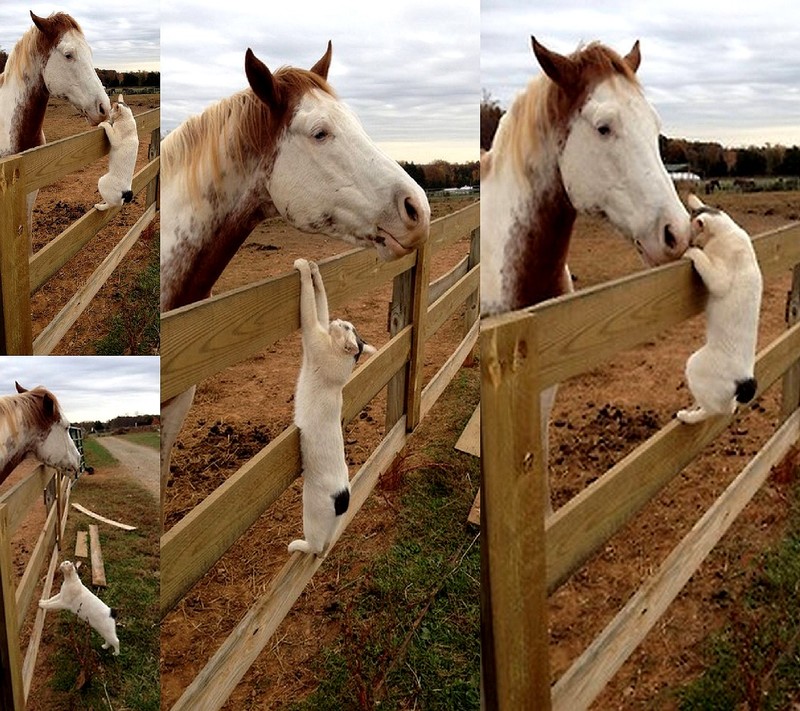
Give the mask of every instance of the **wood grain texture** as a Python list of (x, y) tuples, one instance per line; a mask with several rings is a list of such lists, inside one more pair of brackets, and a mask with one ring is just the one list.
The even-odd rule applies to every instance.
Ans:
[(27, 476), (2, 495), (0, 499), (0, 504), (8, 504), (9, 518), (9, 529), (11, 536), (15, 533), (22, 520), (26, 517), (31, 506), (40, 498), (55, 474), (55, 470), (40, 465)]
[(484, 519), (482, 533), (487, 545), (485, 564), (489, 575), (481, 578), (489, 584), (492, 655), (494, 668), (483, 672), (495, 681), (494, 691), (499, 709), (539, 709), (546, 711), (550, 708), (550, 682), (545, 574), (544, 524), (546, 489), (541, 439), (536, 435), (540, 430), (539, 384), (537, 380), (536, 314), (526, 319), (527, 339), (518, 338), (518, 329), (495, 329), (481, 334), (481, 405), (485, 425), (481, 428), (482, 504)]
[(10, 543), (11, 535), (9, 529), (9, 505), (0, 503), (0, 709), (12, 711), (25, 711), (24, 687), (22, 676), (17, 619), (18, 615), (17, 610), (14, 580), (14, 571)]
[(100, 541), (98, 526), (90, 523), (89, 528), (90, 548), (91, 570), (91, 581), (93, 586), (98, 587), (106, 587), (107, 585), (104, 563)]
[(412, 304), (412, 339), (406, 386), (406, 403), (405, 412), (408, 431), (413, 431), (421, 420), (421, 402), (422, 380), (424, 365), (424, 346), (426, 338), (428, 307), (428, 294), (431, 260), (431, 247), (427, 242), (417, 250), (417, 262), (414, 268)]

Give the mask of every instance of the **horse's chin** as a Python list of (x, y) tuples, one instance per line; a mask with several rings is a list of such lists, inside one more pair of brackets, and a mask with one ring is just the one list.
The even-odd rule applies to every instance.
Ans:
[(414, 250), (404, 246), (390, 234), (383, 229), (379, 229), (379, 235), (375, 238), (374, 243), (380, 259), (384, 261), (391, 261), (402, 257), (410, 253)]

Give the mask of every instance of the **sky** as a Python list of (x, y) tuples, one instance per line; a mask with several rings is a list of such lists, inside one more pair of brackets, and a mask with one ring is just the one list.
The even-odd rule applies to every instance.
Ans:
[(92, 50), (95, 68), (121, 71), (159, 71), (160, 65), (159, 34), (160, 12), (160, 0), (117, 0), (108, 3), (97, 0), (64, 0), (57, 3), (44, 3), (37, 0), (0, 0), (0, 48), (10, 52), (14, 45), (32, 25), (29, 11), (44, 17), (58, 11), (67, 12), (79, 23)]
[(664, 135), (674, 138), (715, 141), (727, 146), (777, 144), (800, 145), (800, 4), (786, 0), (737, 0), (696, 2), (677, 0), (662, 3), (607, 0), (601, 4), (563, 0), (483, 0), (481, 20), (481, 86), (505, 107), (539, 70), (529, 42), (531, 35), (547, 47), (564, 54), (574, 51), (581, 42), (599, 40), (625, 55), (639, 38), (643, 60), (638, 73), (646, 94), (662, 119)]
[(220, 98), (247, 87), (243, 61), (248, 46), (271, 70), (287, 64), (309, 68), (324, 54), (328, 39), (333, 41), (333, 57), (328, 79), (340, 98), (358, 114), (368, 135), (395, 160), (426, 162), (439, 158), (459, 163), (479, 158), (479, 0), (405, 0), (397, 3), (343, 1), (270, 2), (260, 14), (249, 9), (258, 4), (238, 0), (190, 2), (178, 0), (162, 4), (162, 127), (168, 131)]
[(29, 390), (41, 384), (56, 396), (70, 422), (106, 421), (120, 415), (157, 414), (160, 410), (160, 377), (159, 358), (154, 356), (141, 357), (89, 356), (2, 356), (0, 360), (0, 396), (16, 393), (15, 381)]

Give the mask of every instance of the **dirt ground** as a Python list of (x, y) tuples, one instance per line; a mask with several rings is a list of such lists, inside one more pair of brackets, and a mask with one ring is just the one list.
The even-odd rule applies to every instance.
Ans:
[[(128, 205), (75, 256), (32, 297), (33, 337), (37, 336), (92, 273), (144, 211), (144, 191)], [(150, 241), (157, 238), (158, 221), (156, 217), (155, 228), (146, 230), (84, 312), (54, 350), (54, 354), (82, 355), (95, 353), (95, 342), (109, 333), (111, 316), (119, 311), (120, 299), (146, 264)], [(34, 207), (33, 220), (33, 247), (35, 253), (101, 201), (96, 182), (107, 170), (107, 156), (94, 163), (40, 190)], [(83, 132), (91, 128), (69, 103), (60, 99), (51, 99), (45, 117), (44, 132), (48, 142)], [(156, 95), (131, 95), (125, 99), (135, 115), (159, 106), (160, 96)], [(147, 163), (148, 140), (140, 140), (136, 172)]]
[[(293, 421), (293, 392), (300, 365), (301, 351), (299, 332), (251, 360), (230, 368), (200, 386), (172, 457), (172, 480), (167, 490), (166, 527), (170, 527)], [(302, 532), (301, 481), (297, 481), (201, 580), (162, 622), (162, 708), (170, 708), (287, 559), (286, 544)], [(364, 560), (390, 544), (394, 502), (391, 491), (370, 498), (236, 691), (225, 708), (278, 708), (310, 693), (313, 678), (308, 671), (319, 649), (337, 634), (337, 624), (326, 622), (323, 610), (341, 598), (341, 572), (347, 560)], [(265, 277), (290, 271), (296, 257), (322, 259), (353, 248), (336, 240), (301, 234), (278, 219), (266, 221), (251, 235), (218, 281), (216, 294)], [(331, 315), (353, 321), (364, 340), (379, 347), (388, 340), (387, 320), (392, 284), (388, 284)], [(384, 435), (385, 397), (383, 393), (373, 400), (346, 430), (346, 450), (352, 476)], [(461, 321), (456, 315), (441, 329), (426, 351), (425, 380), (431, 378), (463, 336)], [(435, 279), (456, 264), (469, 250), (469, 240), (464, 240), (434, 256), (431, 278)], [(435, 218), (470, 204), (466, 199), (435, 200), (432, 206)]]

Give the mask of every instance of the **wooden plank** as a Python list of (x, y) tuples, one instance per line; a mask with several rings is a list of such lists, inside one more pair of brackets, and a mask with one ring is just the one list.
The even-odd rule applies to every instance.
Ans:
[(470, 270), (464, 277), (454, 284), (434, 303), (428, 307), (425, 328), (425, 340), (430, 339), (447, 319), (473, 295), (477, 294), (480, 284), (480, 269), (479, 265)]
[(88, 541), (88, 531), (77, 531), (76, 542), (74, 555), (77, 557), (87, 558), (89, 554)]
[(55, 470), (39, 465), (36, 469), (6, 492), (0, 498), (0, 504), (8, 504), (9, 528), (10, 535), (14, 534), (22, 521), (26, 517), (31, 506), (40, 499), (44, 491), (55, 474)]
[[(33, 294), (73, 257), (102, 229), (113, 220), (123, 208), (113, 207), (103, 212), (92, 208), (39, 251), (30, 260), (30, 293)], [(157, 178), (160, 167), (159, 160), (154, 160), (143, 167), (132, 179), (132, 191), (136, 194), (149, 185)]]
[[(412, 270), (408, 270), (396, 276), (393, 281), (393, 289), (392, 298), (389, 308), (388, 328), (391, 338), (411, 324), (412, 316), (413, 276)], [(385, 431), (389, 431), (405, 413), (408, 372), (408, 366), (407, 361), (403, 366), (391, 379), (387, 388), (387, 398), (385, 420)]]
[(587, 708), (655, 624), (744, 508), (768, 478), (772, 466), (780, 462), (787, 452), (800, 438), (800, 409), (777, 431), (667, 557), (656, 573), (641, 587), (612, 621), (559, 680), (553, 690), (553, 707), (565, 711)]
[[(154, 161), (160, 154), (160, 137), (161, 133), (160, 126), (152, 130), (150, 137), (150, 141), (148, 151), (148, 161)], [(155, 176), (154, 180), (148, 183), (147, 188), (147, 192), (145, 200), (145, 208), (157, 202), (160, 192), (160, 174)]]
[[(165, 615), (267, 508), (271, 506), (301, 472), (301, 461), (298, 430), (292, 424), (161, 537), (161, 615)], [(411, 328), (407, 327), (354, 372), (343, 391), (343, 415), (346, 423), (351, 419), (384, 387), (386, 380), (406, 361), (410, 347)]]
[[(261, 351), (299, 328), (299, 276), (296, 271), (277, 277), (270, 278), (161, 315), (161, 398), (165, 401), (218, 372)], [(392, 262), (379, 262), (373, 250), (359, 249), (319, 262), (331, 312), (363, 293), (378, 286), (413, 266), (416, 259), (416, 252)]]
[[(540, 379), (543, 387), (557, 383), (597, 366), (619, 351), (631, 348), (655, 337), (664, 330), (700, 313), (704, 306), (705, 292), (699, 277), (695, 275), (688, 260), (681, 261), (629, 276), (554, 299), (528, 309), (485, 319), (484, 330), (490, 331), (497, 328), (510, 329), (523, 341), (530, 336), (529, 315), (536, 313), (539, 330), (541, 368)], [(753, 242), (765, 280), (781, 273), (800, 262), (800, 224), (792, 225), (754, 238)]]
[[(36, 614), (22, 668), (24, 695), (27, 701), (30, 690), (40, 643), (43, 631), (46, 610), (37, 607)], [(51, 554), (47, 572), (40, 599), (46, 599), (51, 596), (52, 586), (55, 570), (58, 564), (58, 549), (54, 548)]]
[(462, 366), (467, 355), (474, 347), (478, 340), (480, 323), (476, 321), (471, 330), (447, 360), (422, 391), (420, 399), (420, 418), (424, 418)]
[[(480, 287), (475, 292), (468, 297), (465, 304), (464, 321), (464, 333), (466, 334), (472, 326), (474, 322), (479, 319), (480, 303)], [(469, 256), (469, 268), (471, 269), (480, 265), (480, 226), (472, 231)], [(476, 355), (476, 349), (473, 349), (465, 361), (466, 366), (471, 367), (474, 363)]]
[(428, 243), (430, 248), (434, 253), (455, 242), (468, 236), (474, 229), (480, 225), (480, 202), (476, 202), (446, 216), (432, 221)]
[(151, 205), (128, 232), (112, 250), (84, 284), (35, 339), (33, 348), (35, 355), (48, 355), (74, 324), (89, 304), (91, 300), (102, 287), (145, 229), (155, 217), (156, 205)]
[[(793, 366), (788, 369), (783, 378), (781, 404), (781, 419), (785, 420), (800, 404), (800, 356)], [(800, 321), (800, 263), (794, 266), (791, 290), (787, 295), (786, 314), (786, 321), (789, 328)]]
[[(162, 314), (161, 325), (162, 401), (175, 396), (216, 373), (261, 351), (299, 328), (299, 277), (295, 271), (281, 276), (268, 279)], [(358, 249), (319, 262), (331, 310), (346, 304), (356, 296), (375, 288), (416, 265), (417, 251), (393, 262), (379, 262), (373, 249)], [(447, 244), (477, 226), (479, 218), (478, 206), (472, 206), (432, 222), (431, 232), (438, 246)]]
[(477, 457), (480, 457), (480, 404), (475, 409), (466, 426), (455, 445), (455, 449)]
[(509, 329), (494, 329), (481, 335), (481, 405), (485, 425), (481, 428), (482, 500), (483, 513), (482, 586), (487, 584), (490, 607), (481, 609), (492, 620), (482, 622), (484, 643), (492, 645), (488, 655), (495, 662), (490, 669), (484, 669), (485, 678), (494, 679), (494, 693), (499, 709), (550, 709), (550, 681), (545, 574), (544, 523), (547, 495), (540, 429), (540, 385), (537, 381), (536, 315), (530, 317), (532, 340), (518, 342)]
[(53, 507), (48, 514), (45, 524), (40, 533), (16, 590), (16, 606), (18, 613), (17, 625), (19, 631), (21, 630), (29, 607), (32, 601), (36, 586), (39, 580), (41, 569), (51, 552), (55, 544), (58, 515), (57, 507)]
[(110, 519), (96, 513), (81, 505), (73, 502), (72, 507), (84, 514), (90, 517), (113, 526), (120, 528), (123, 530), (129, 531), (136, 530), (136, 527), (131, 525), (126, 524)]
[(90, 549), (92, 576), (92, 585), (96, 587), (106, 587), (107, 585), (98, 527), (96, 524), (89, 524)]
[[(287, 562), (273, 579), (266, 593), (258, 599), (172, 708), (172, 711), (212, 711), (222, 707), (238, 683), (266, 644), (323, 561), (312, 555), (296, 553), (290, 556)], [(344, 516), (331, 545), (335, 545), (342, 533), (358, 512), (377, 482), (379, 477), (392, 463), (406, 442), (406, 424), (402, 418), (382, 441), (351, 481), (350, 507)]]
[(11, 711), (24, 711), (25, 704), (18, 635), (16, 598), (14, 586), (14, 572), (10, 546), (9, 509), (8, 504), (0, 504), (0, 708)]
[[(674, 420), (649, 439), (557, 511), (547, 522), (547, 585), (551, 592), (558, 587), (676, 475), (710, 442), (728, 426), (731, 418), (718, 417), (690, 427)], [(755, 372), (761, 394), (777, 380), (800, 351), (800, 324), (796, 324), (763, 350), (757, 358)]]
[(412, 340), (406, 387), (406, 425), (411, 432), (416, 428), (422, 417), (421, 408), (422, 381), (424, 365), (424, 348), (427, 325), (428, 301), (428, 291), (430, 274), (431, 250), (429, 243), (425, 243), (417, 251), (417, 262), (414, 268), (412, 306)]
[(429, 306), (436, 301), (447, 291), (462, 278), (466, 275), (469, 270), (469, 255), (465, 255), (453, 268), (434, 281), (430, 283), (428, 293), (428, 304)]
[(468, 523), (477, 527), (480, 527), (481, 523), (480, 504), (481, 498), (480, 489), (476, 495), (472, 506), (468, 515)]
[[(77, 135), (58, 140), (4, 159), (0, 158), (0, 173), (6, 162), (16, 159), (23, 159), (26, 173), (25, 188), (27, 192), (49, 185), (99, 159), (109, 152), (110, 145), (103, 129), (96, 127)], [(154, 109), (135, 116), (140, 139), (144, 139), (156, 128), (160, 127), (160, 109)]]
[(25, 183), (25, 169), (22, 157), (17, 157), (0, 161), (0, 354), (19, 355), (29, 355), (31, 351), (32, 335), (30, 297), (28, 291), (28, 257), (30, 241)]

